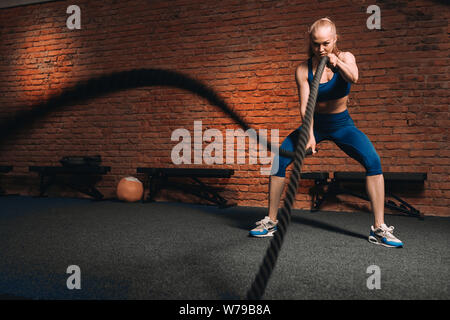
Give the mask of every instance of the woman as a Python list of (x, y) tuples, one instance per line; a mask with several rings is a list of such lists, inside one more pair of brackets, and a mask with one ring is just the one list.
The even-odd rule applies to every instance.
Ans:
[[(296, 71), (296, 81), (299, 89), (300, 109), (302, 120), (305, 116), (307, 103), (313, 76), (322, 56), (329, 56), (329, 63), (325, 68), (321, 78), (313, 121), (311, 124), (310, 137), (305, 149), (311, 148), (314, 156), (316, 152), (316, 145), (324, 140), (331, 140), (348, 155), (363, 165), (366, 170), (366, 189), (369, 196), (374, 214), (374, 224), (370, 229), (369, 242), (389, 247), (402, 247), (403, 243), (393, 235), (394, 227), (387, 227), (384, 221), (384, 180), (379, 156), (367, 136), (356, 128), (348, 112), (347, 107), (348, 96), (352, 83), (356, 83), (358, 79), (358, 70), (354, 56), (349, 52), (340, 52), (336, 46), (337, 36), (335, 24), (329, 18), (323, 18), (316, 21), (309, 29), (309, 59), (301, 64)], [(261, 237), (272, 236), (277, 228), (277, 214), (281, 196), (285, 183), (285, 172), (292, 159), (279, 156), (278, 161), (278, 171), (270, 177), (269, 188), (269, 215), (257, 222), (256, 227), (250, 231), (250, 236)], [(299, 129), (295, 130), (282, 142), (282, 148), (293, 152), (298, 138)]]

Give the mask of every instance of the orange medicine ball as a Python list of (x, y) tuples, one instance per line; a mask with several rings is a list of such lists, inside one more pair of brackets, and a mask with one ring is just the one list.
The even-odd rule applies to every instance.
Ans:
[(135, 202), (141, 200), (143, 195), (143, 185), (137, 178), (133, 177), (126, 177), (121, 179), (117, 186), (117, 195), (118, 199), (123, 201), (130, 202)]

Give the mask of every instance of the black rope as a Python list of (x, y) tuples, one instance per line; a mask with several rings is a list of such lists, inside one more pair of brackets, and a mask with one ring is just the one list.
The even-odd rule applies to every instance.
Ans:
[[(204, 98), (210, 103), (219, 108), (230, 117), (242, 128), (246, 131), (253, 128), (245, 122), (241, 116), (229, 107), (225, 100), (218, 95), (215, 91), (199, 81), (189, 76), (176, 71), (163, 69), (150, 68), (146, 69), (136, 69), (111, 73), (86, 80), (78, 83), (72, 87), (65, 89), (61, 94), (53, 96), (46, 101), (38, 103), (32, 106), (25, 106), (19, 107), (19, 111), (13, 115), (3, 119), (0, 124), (0, 143), (7, 140), (6, 137), (16, 133), (18, 130), (30, 125), (38, 119), (58, 109), (63, 106), (71, 105), (115, 92), (149, 86), (161, 86), (174, 87), (194, 93)], [(272, 148), (271, 144), (263, 138), (258, 135), (257, 142), (269, 150)], [(283, 149), (278, 149), (280, 155), (294, 159), (294, 153)], [(9, 110), (9, 107), (3, 106), (5, 110)], [(308, 154), (312, 154), (311, 150), (308, 150)]]
[(305, 149), (308, 140), (318, 92), (321, 77), (325, 66), (328, 61), (328, 57), (324, 56), (321, 60), (317, 68), (317, 70), (310, 88), (310, 93), (308, 99), (304, 121), (299, 133), (299, 137), (295, 151), (294, 164), (292, 173), (288, 184), (283, 206), (278, 219), (277, 229), (271, 241), (259, 270), (251, 287), (247, 294), (247, 299), (254, 300), (258, 300), (262, 298), (268, 282), (274, 268), (288, 227), (291, 219), (291, 212), (299, 184), (301, 167), (306, 154)]
[[(73, 87), (65, 89), (61, 94), (52, 97), (46, 101), (32, 106), (23, 106), (17, 113), (2, 119), (0, 126), (0, 148), (2, 142), (8, 141), (11, 135), (15, 134), (18, 130), (33, 124), (37, 120), (61, 107), (77, 103), (114, 92), (148, 86), (166, 86), (179, 88), (189, 91), (207, 99), (209, 103), (218, 107), (229, 116), (245, 130), (252, 129), (237, 113), (230, 108), (227, 104), (216, 92), (199, 81), (175, 71), (160, 69), (135, 69), (126, 71), (116, 72), (78, 83)], [(267, 252), (258, 274), (248, 294), (248, 299), (261, 299), (276, 261), (290, 218), (290, 213), (300, 177), (300, 168), (305, 155), (311, 154), (311, 150), (305, 150), (307, 140), (321, 75), (327, 59), (326, 57), (321, 60), (312, 83), (305, 118), (305, 122), (300, 131), (300, 135), (295, 153), (279, 148), (279, 154), (286, 157), (294, 158), (294, 170), (289, 183), (285, 204), (282, 210), (278, 225), (278, 229)], [(266, 150), (272, 150), (271, 144), (263, 139), (257, 141), (268, 148)], [(8, 110), (7, 106), (1, 106)]]

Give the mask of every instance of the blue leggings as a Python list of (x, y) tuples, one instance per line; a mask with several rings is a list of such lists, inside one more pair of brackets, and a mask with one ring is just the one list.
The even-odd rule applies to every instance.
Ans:
[[(348, 155), (363, 165), (366, 170), (366, 176), (377, 175), (382, 174), (380, 158), (368, 137), (356, 127), (347, 110), (336, 114), (314, 114), (314, 126), (313, 130), (315, 139), (317, 144), (324, 140), (331, 140), (342, 150)], [(278, 170), (272, 166), (272, 175), (281, 177), (285, 177), (286, 169), (293, 161), (293, 159), (276, 155), (274, 161), (275, 166), (278, 159)], [(300, 127), (293, 131), (282, 143), (281, 148), (289, 151), (293, 151), (298, 139)]]

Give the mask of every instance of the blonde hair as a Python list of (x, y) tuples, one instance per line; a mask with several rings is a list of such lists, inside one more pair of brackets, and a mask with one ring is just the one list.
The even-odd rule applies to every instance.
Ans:
[[(308, 31), (308, 57), (310, 58), (314, 55), (312, 46), (311, 45), (312, 40), (311, 38), (313, 33), (319, 28), (324, 26), (328, 26), (331, 27), (332, 31), (336, 36), (336, 42), (338, 37), (337, 38), (336, 25), (327, 17), (316, 20), (309, 28)], [(341, 52), (340, 51), (335, 43), (334, 47), (332, 51), (332, 52), (337, 55)]]

